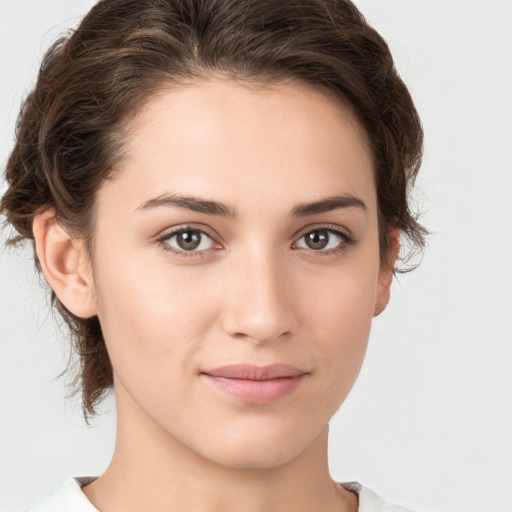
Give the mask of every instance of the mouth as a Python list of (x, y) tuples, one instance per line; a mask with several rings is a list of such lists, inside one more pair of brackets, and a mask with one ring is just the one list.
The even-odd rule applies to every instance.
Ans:
[(258, 405), (266, 404), (275, 402), (290, 394), (297, 389), (308, 374), (308, 372), (287, 364), (274, 364), (262, 367), (248, 364), (242, 365), (229, 365), (201, 372), (201, 376), (210, 384), (222, 392), (230, 395), (240, 401), (247, 403)]

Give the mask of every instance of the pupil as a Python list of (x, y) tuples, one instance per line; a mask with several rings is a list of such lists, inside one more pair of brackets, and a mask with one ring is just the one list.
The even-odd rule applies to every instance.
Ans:
[(328, 243), (329, 237), (327, 231), (315, 231), (317, 232), (309, 233), (306, 238), (307, 240), (307, 245), (312, 249), (316, 250), (325, 248)]
[(190, 231), (186, 231), (178, 234), (177, 239), (178, 244), (182, 249), (187, 250), (192, 250), (198, 247), (200, 243), (200, 234), (197, 232)]

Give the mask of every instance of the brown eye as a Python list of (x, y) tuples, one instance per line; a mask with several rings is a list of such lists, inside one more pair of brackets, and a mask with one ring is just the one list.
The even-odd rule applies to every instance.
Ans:
[(338, 249), (343, 249), (346, 245), (351, 243), (349, 236), (337, 230), (331, 229), (315, 229), (303, 235), (297, 244), (298, 247), (318, 252), (326, 252), (335, 251)]
[(325, 248), (328, 244), (329, 240), (329, 233), (325, 230), (321, 230), (309, 233), (304, 236), (306, 245), (311, 249), (316, 250), (321, 250)]
[(201, 240), (201, 235), (196, 232), (187, 231), (180, 233), (176, 236), (176, 241), (179, 247), (185, 250), (193, 250), (197, 248), (200, 244)]
[(198, 252), (212, 248), (213, 240), (203, 231), (195, 229), (183, 229), (173, 233), (161, 240), (172, 248), (170, 249), (180, 252), (184, 251), (187, 252)]

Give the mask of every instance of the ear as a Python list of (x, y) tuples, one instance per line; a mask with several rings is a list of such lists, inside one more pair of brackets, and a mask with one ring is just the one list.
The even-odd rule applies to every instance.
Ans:
[(388, 250), (388, 255), (386, 261), (382, 262), (379, 272), (378, 283), (377, 298), (374, 312), (374, 316), (377, 316), (383, 312), (390, 300), (390, 291), (393, 278), (395, 265), (400, 249), (400, 230), (396, 229), (392, 229), (389, 234), (390, 246)]
[(64, 306), (77, 317), (88, 318), (96, 315), (97, 311), (94, 293), (93, 279), (84, 239), (74, 238), (57, 222), (54, 209), (50, 209), (36, 216), (33, 221), (33, 231), (37, 256), (43, 273), (48, 283)]

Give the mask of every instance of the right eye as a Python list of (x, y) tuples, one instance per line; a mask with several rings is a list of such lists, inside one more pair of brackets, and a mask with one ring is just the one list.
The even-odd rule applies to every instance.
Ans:
[(210, 236), (204, 231), (197, 228), (181, 228), (166, 234), (158, 240), (163, 244), (164, 250), (180, 253), (184, 255), (198, 253), (214, 248), (214, 242)]

